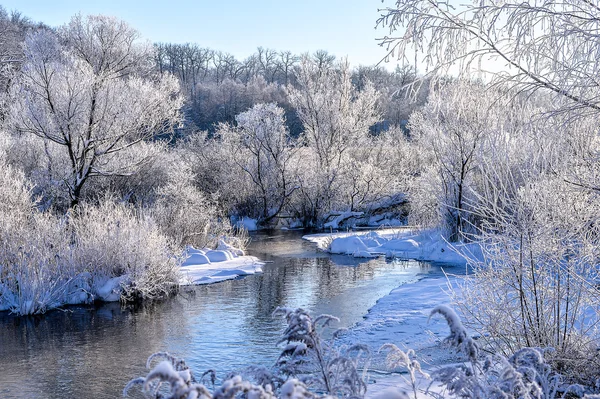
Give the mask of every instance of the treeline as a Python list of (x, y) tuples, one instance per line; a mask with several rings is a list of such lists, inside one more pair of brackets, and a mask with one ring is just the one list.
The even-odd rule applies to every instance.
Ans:
[[(285, 110), (286, 124), (292, 135), (297, 137), (302, 131), (303, 127), (285, 93), (285, 87), (289, 85), (296, 87), (298, 83), (297, 75), (302, 59), (310, 59), (318, 70), (324, 71), (336, 68), (339, 61), (335, 56), (324, 50), (317, 51), (312, 54), (294, 54), (289, 51), (278, 51), (259, 47), (255, 53), (243, 60), (239, 60), (230, 54), (189, 43), (184, 44), (156, 43), (155, 60), (158, 70), (162, 73), (169, 72), (178, 78), (186, 98), (186, 117), (191, 128), (213, 132), (219, 122), (235, 123), (235, 116), (257, 104), (275, 102)], [(422, 91), (421, 98), (417, 103), (407, 96), (407, 86), (417, 78), (416, 70), (411, 66), (397, 67), (393, 72), (381, 66), (359, 66), (352, 70), (351, 81), (360, 91), (367, 81), (371, 82), (380, 94), (378, 106), (382, 113), (381, 117), (385, 127), (405, 124), (412, 110), (426, 99), (426, 90)]]

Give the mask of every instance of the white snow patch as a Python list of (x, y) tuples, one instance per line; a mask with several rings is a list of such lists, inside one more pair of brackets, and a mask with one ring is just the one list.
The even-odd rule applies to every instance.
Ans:
[(219, 240), (219, 244), (218, 245), (217, 250), (226, 250), (230, 252), (234, 257), (243, 256), (245, 255), (244, 251), (241, 249), (236, 248), (229, 244), (223, 240)]
[[(464, 359), (446, 346), (441, 341), (450, 334), (448, 326), (443, 318), (435, 316), (429, 320), (430, 313), (436, 306), (450, 303), (451, 299), (447, 292), (450, 284), (456, 291), (455, 276), (442, 276), (426, 277), (416, 282), (405, 284), (393, 290), (386, 296), (382, 298), (370, 309), (365, 318), (340, 338), (342, 343), (360, 342), (367, 344), (375, 357), (372, 365), (374, 369), (399, 372), (406, 371), (402, 369), (389, 370), (385, 363), (385, 353), (377, 351), (386, 343), (393, 343), (403, 350), (414, 349), (416, 353), (416, 358), (421, 364), (423, 371), (428, 373), (440, 366), (458, 362)], [(367, 398), (377, 398), (391, 387), (398, 387), (412, 394), (412, 389), (405, 379), (406, 375), (393, 374), (388, 376), (372, 375), (376, 382), (368, 386)], [(418, 387), (425, 390), (429, 385), (430, 381), (418, 376)], [(434, 383), (433, 390), (438, 390)], [(418, 395), (419, 398), (430, 396)]]
[(265, 264), (257, 258), (252, 256), (246, 256), (242, 250), (235, 248), (224, 242), (220, 242), (219, 248), (229, 248), (227, 249), (207, 250), (199, 250), (192, 247), (188, 247), (185, 255), (187, 258), (183, 263), (181, 269), (182, 274), (180, 282), (181, 285), (193, 285), (214, 283), (236, 278), (241, 276), (250, 275), (262, 272), (262, 266)]
[(222, 262), (226, 261), (231, 260), (234, 258), (230, 251), (224, 250), (210, 250), (205, 253), (206, 257), (210, 260), (211, 264), (213, 262)]
[(335, 216), (333, 220), (324, 224), (324, 228), (329, 229), (338, 229), (340, 223), (352, 217), (359, 217), (365, 214), (362, 212), (345, 211), (347, 212), (334, 212), (329, 216)]
[(449, 264), (465, 264), (466, 260), (464, 255), (481, 259), (481, 252), (477, 244), (449, 243), (445, 241), (440, 232), (435, 230), (417, 231), (402, 229), (385, 229), (371, 232), (355, 232), (324, 234), (315, 234), (304, 236), (303, 238), (316, 244), (321, 249), (332, 253), (353, 255), (357, 253), (363, 254), (367, 252), (373, 255), (384, 254), (389, 257), (427, 261), (431, 261)]
[(128, 278), (127, 274), (122, 276), (116, 277), (108, 279), (102, 286), (97, 289), (98, 298), (102, 301), (109, 302), (119, 301), (121, 296), (122, 290), (122, 284), (124, 284)]
[(365, 251), (357, 251), (353, 253), (353, 257), (358, 258), (375, 258), (379, 256), (369, 253), (371, 252)]
[(242, 218), (238, 220), (235, 222), (235, 226), (239, 228), (243, 228), (247, 230), (248, 231), (254, 231), (258, 230), (258, 223), (257, 219), (250, 218), (246, 217), (242, 217)]
[(336, 254), (351, 254), (362, 251), (368, 252), (368, 249), (364, 242), (358, 237), (354, 236), (350, 236), (346, 237), (334, 238), (329, 247), (329, 252)]

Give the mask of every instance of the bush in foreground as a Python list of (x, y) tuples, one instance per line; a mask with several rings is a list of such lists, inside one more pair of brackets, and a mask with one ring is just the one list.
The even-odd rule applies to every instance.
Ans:
[[(359, 364), (362, 354), (369, 354), (364, 346), (356, 345), (345, 350), (328, 344), (322, 335), (323, 328), (336, 318), (324, 314), (313, 319), (305, 310), (278, 309), (276, 313), (285, 315), (288, 325), (280, 342), (287, 343), (272, 370), (254, 367), (254, 382), (243, 379), (240, 375), (230, 374), (221, 385), (211, 390), (202, 383), (208, 371), (198, 380), (183, 360), (162, 352), (150, 356), (146, 366), (150, 369), (155, 359), (164, 359), (153, 367), (147, 376), (131, 380), (124, 389), (124, 397), (134, 386), (140, 386), (145, 398), (157, 399), (202, 398), (208, 399), (227, 398), (269, 399), (282, 398), (364, 398), (367, 390), (366, 379), (367, 363)], [(595, 398), (590, 392), (595, 388), (568, 384), (563, 381), (563, 377), (548, 364), (545, 357), (552, 349), (523, 348), (508, 357), (498, 354), (482, 355), (476, 343), (468, 334), (457, 314), (448, 306), (437, 306), (431, 312), (431, 316), (438, 314), (444, 317), (450, 329), (450, 335), (443, 341), (466, 355), (467, 362), (439, 367), (430, 375), (424, 373), (412, 350), (405, 352), (390, 343), (381, 348), (388, 351), (388, 366), (406, 368), (409, 377), (405, 378), (411, 392), (398, 388), (389, 389), (374, 396), (378, 399), (403, 399), (423, 397), (441, 398), (446, 397), (481, 399), (499, 398), (512, 399)]]

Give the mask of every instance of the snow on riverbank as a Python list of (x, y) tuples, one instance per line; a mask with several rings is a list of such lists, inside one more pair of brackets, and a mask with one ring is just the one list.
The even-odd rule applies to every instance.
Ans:
[[(391, 291), (389, 295), (382, 298), (371, 308), (365, 318), (341, 337), (341, 343), (347, 344), (358, 342), (368, 345), (373, 356), (371, 369), (384, 371), (384, 374), (371, 373), (370, 379), (374, 382), (369, 385), (367, 398), (375, 397), (391, 387), (397, 387), (410, 392), (412, 389), (406, 379), (405, 369), (389, 370), (385, 363), (386, 352), (379, 352), (380, 347), (387, 343), (395, 344), (405, 352), (409, 349), (415, 350), (416, 358), (421, 364), (423, 371), (430, 373), (437, 367), (463, 361), (463, 356), (446, 347), (441, 341), (450, 334), (448, 326), (443, 318), (437, 317), (429, 318), (431, 310), (436, 306), (441, 304), (450, 305), (451, 299), (448, 293), (450, 284), (456, 290), (456, 278), (451, 275), (445, 276), (439, 272), (438, 275), (428, 276), (416, 282), (403, 285)], [(418, 375), (418, 389), (425, 390), (431, 382)], [(439, 391), (439, 387), (433, 386), (432, 391)], [(452, 273), (452, 266), (447, 273)], [(418, 397), (431, 397), (423, 395)]]
[(184, 256), (186, 257), (181, 267), (181, 285), (197, 285), (214, 283), (262, 272), (262, 267), (265, 263), (253, 256), (246, 256), (242, 250), (234, 248), (222, 242), (221, 242), (217, 250), (206, 249), (200, 250), (189, 246)]
[[(338, 254), (345, 254), (356, 257), (372, 257), (381, 256), (437, 262), (447, 265), (444, 269), (448, 275), (441, 272), (425, 275), (417, 282), (405, 284), (392, 290), (388, 295), (380, 299), (369, 311), (365, 318), (341, 337), (341, 343), (348, 344), (359, 342), (368, 345), (373, 356), (371, 369), (382, 370), (383, 374), (373, 373), (370, 378), (376, 382), (369, 385), (367, 398), (378, 398), (391, 396), (386, 389), (398, 387), (407, 391), (412, 391), (404, 373), (406, 369), (388, 370), (385, 361), (386, 353), (378, 352), (383, 344), (393, 343), (403, 350), (413, 349), (425, 372), (430, 372), (440, 366), (463, 361), (462, 356), (445, 347), (442, 341), (450, 332), (445, 320), (435, 317), (429, 320), (430, 311), (438, 305), (450, 305), (451, 299), (448, 293), (450, 285), (457, 291), (457, 279), (452, 273), (463, 274), (462, 270), (456, 270), (466, 264), (465, 256), (480, 258), (482, 254), (476, 244), (448, 244), (437, 230), (422, 231), (403, 229), (389, 229), (376, 231), (308, 235), (303, 238), (316, 244), (322, 250)], [(428, 389), (429, 381), (420, 376), (418, 387), (422, 390)], [(430, 389), (439, 392), (440, 388), (435, 386)]]
[(428, 261), (440, 262), (450, 264), (466, 264), (465, 256), (480, 258), (480, 251), (476, 244), (467, 244), (457, 243), (451, 244), (444, 240), (439, 231), (433, 230), (422, 231), (403, 229), (386, 229), (376, 231), (305, 235), (303, 238), (316, 244), (322, 250), (336, 254), (345, 254), (365, 258), (381, 256)]

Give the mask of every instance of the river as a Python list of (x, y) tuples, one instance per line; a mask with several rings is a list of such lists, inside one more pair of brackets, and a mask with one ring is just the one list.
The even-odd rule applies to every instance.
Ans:
[(256, 364), (271, 366), (277, 357), (279, 349), (276, 344), (284, 327), (284, 321), (271, 315), (278, 306), (302, 307), (316, 314), (327, 313), (340, 317), (339, 327), (350, 327), (359, 321), (376, 302), (396, 287), (440, 271), (437, 266), (419, 262), (378, 259), (361, 260), (345, 256), (332, 256), (316, 251), (313, 245), (301, 239), (301, 233), (292, 231), (254, 234), (248, 249), (248, 253), (267, 261), (263, 273), (217, 284), (183, 288), (179, 295), (163, 302), (135, 307), (123, 307), (116, 302), (94, 307), (73, 307), (33, 317), (17, 317), (0, 312), (0, 398), (43, 398), (47, 399), (118, 398), (128, 380), (146, 374), (145, 361), (150, 354), (159, 351), (167, 351), (184, 358), (197, 375), (209, 369), (216, 369), (218, 377), (223, 377), (230, 371)]

